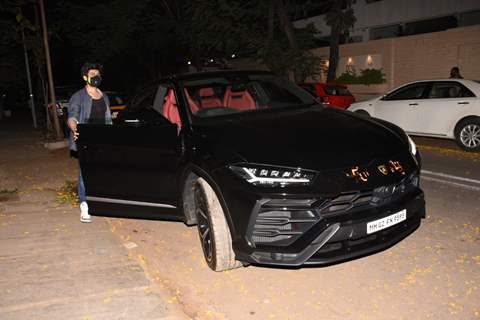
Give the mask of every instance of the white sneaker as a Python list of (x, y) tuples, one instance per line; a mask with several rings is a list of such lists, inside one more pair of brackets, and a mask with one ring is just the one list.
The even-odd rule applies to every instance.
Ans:
[(88, 206), (87, 202), (81, 202), (80, 205), (80, 212), (81, 210), (80, 217), (80, 221), (84, 223), (89, 223), (92, 221), (91, 217), (88, 212)]

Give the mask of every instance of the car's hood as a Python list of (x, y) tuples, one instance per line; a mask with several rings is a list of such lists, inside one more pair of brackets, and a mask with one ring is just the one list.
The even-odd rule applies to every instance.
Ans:
[(328, 108), (311, 108), (271, 112), (244, 113), (225, 119), (212, 119), (194, 127), (202, 137), (202, 143), (214, 152), (220, 151), (238, 155), (238, 160), (252, 163), (304, 168), (318, 170), (341, 168), (357, 165), (367, 165), (376, 160), (392, 157), (401, 153), (408, 153), (408, 143), (395, 132), (371, 119), (366, 119), (357, 116), (352, 113)]

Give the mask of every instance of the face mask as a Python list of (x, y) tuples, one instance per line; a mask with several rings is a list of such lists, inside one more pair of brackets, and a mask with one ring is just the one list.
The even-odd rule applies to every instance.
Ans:
[(99, 87), (101, 83), (102, 79), (100, 75), (97, 75), (93, 77), (88, 77), (87, 82), (90, 85), (94, 87)]

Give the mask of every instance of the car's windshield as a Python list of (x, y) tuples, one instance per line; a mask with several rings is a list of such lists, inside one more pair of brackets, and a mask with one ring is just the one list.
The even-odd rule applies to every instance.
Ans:
[(191, 80), (185, 80), (183, 83), (183, 93), (188, 104), (190, 110), (194, 117), (201, 118), (206, 118), (235, 113), (256, 111), (259, 110), (292, 107), (298, 107), (316, 104), (316, 100), (306, 91), (291, 82), (280, 77), (268, 74), (256, 74), (252, 75), (244, 74), (217, 75), (207, 78)]

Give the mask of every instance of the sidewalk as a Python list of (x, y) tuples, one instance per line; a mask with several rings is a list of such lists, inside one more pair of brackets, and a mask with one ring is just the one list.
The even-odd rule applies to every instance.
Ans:
[[(57, 190), (67, 180), (76, 180), (76, 162), (68, 157), (67, 150), (49, 151), (44, 148), (40, 135), (29, 128), (28, 120), (24, 122), (12, 120), (0, 122), (0, 320), (16, 319), (76, 319), (80, 320), (111, 319), (186, 319), (178, 305), (168, 303), (165, 294), (149, 281), (139, 263), (131, 257), (119, 238), (112, 233), (106, 219), (96, 217), (91, 225), (79, 223), (78, 207), (59, 203), (57, 197)], [(19, 191), (6, 194), (6, 190), (13, 191), (16, 187)]]

